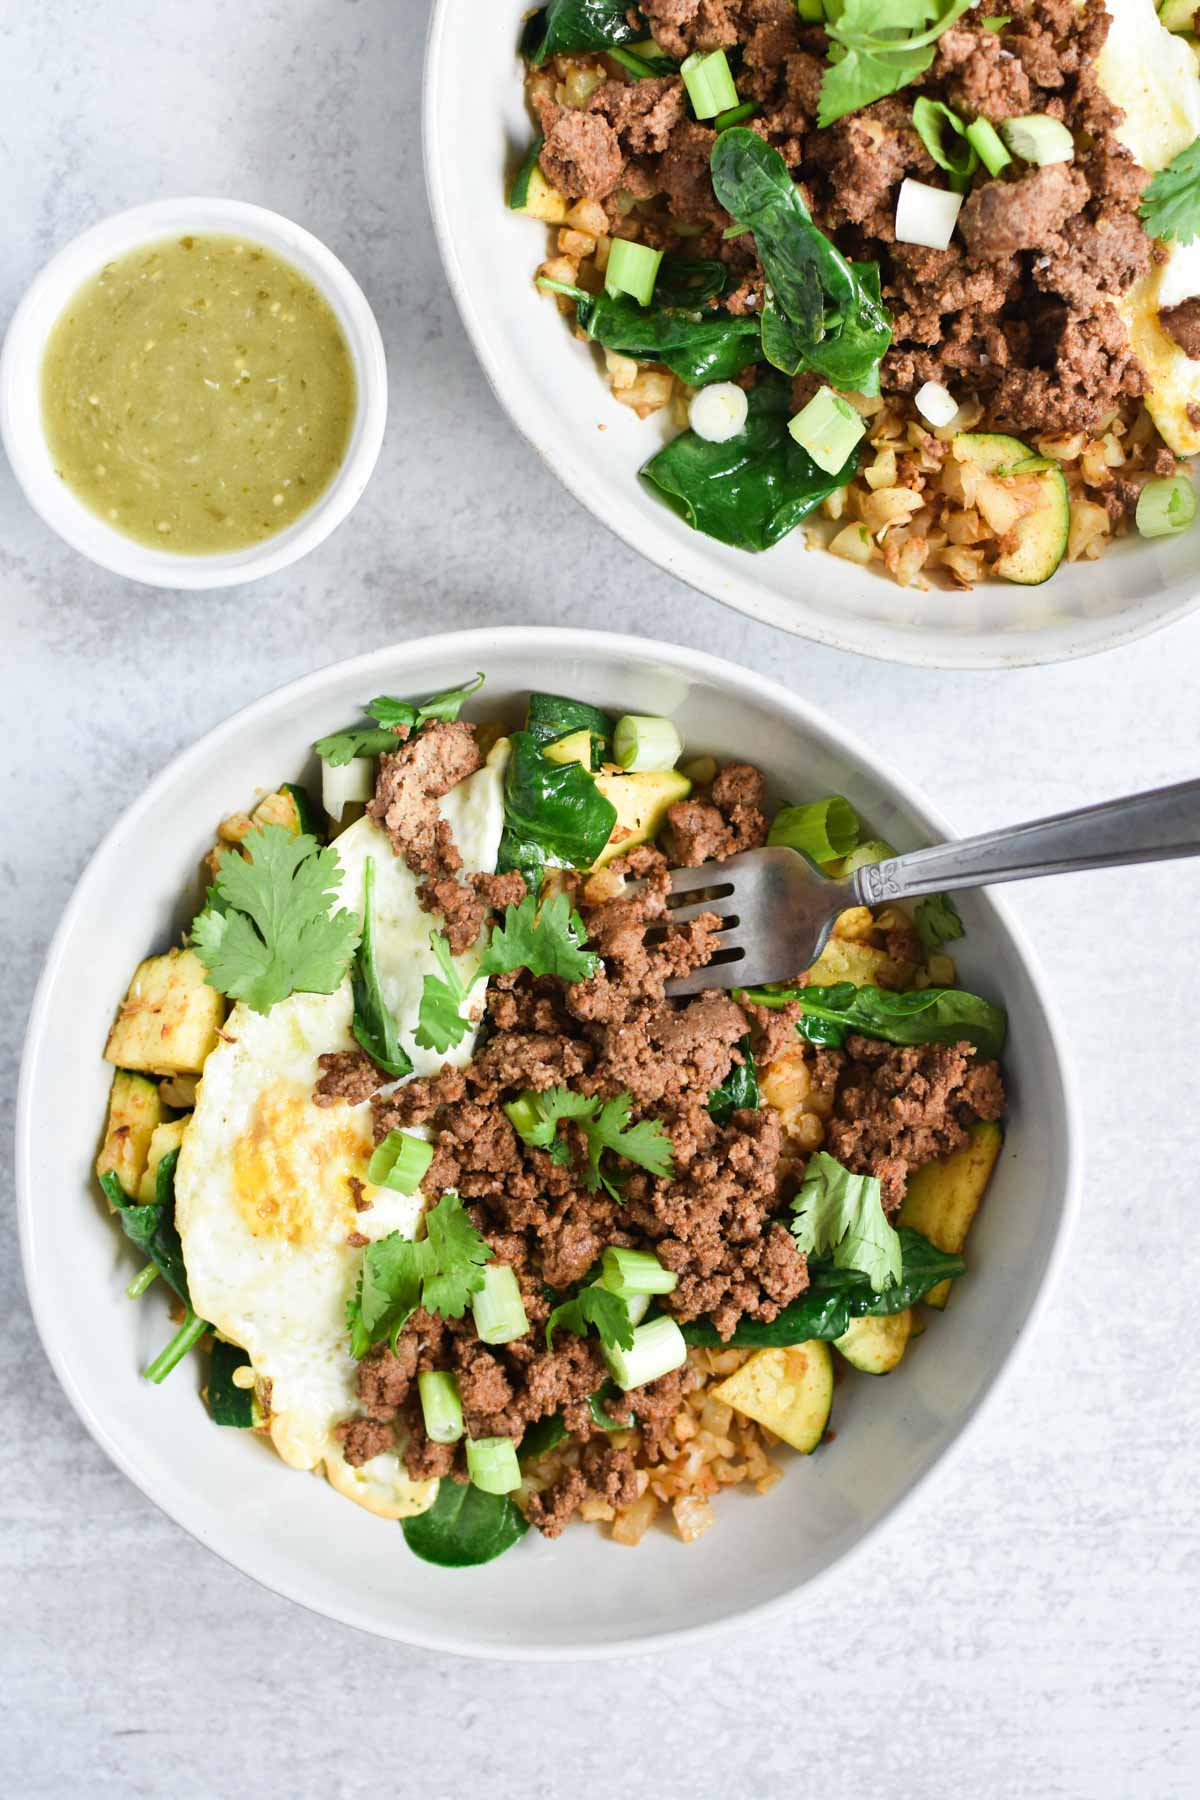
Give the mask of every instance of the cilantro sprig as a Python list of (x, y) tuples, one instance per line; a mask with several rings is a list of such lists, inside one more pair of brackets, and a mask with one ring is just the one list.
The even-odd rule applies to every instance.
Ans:
[(914, 909), (913, 917), (915, 929), (925, 949), (930, 952), (939, 951), (944, 943), (962, 938), (965, 934), (962, 920), (952, 899), (944, 894), (932, 894), (921, 900)]
[(1200, 235), (1200, 138), (1197, 138), (1154, 175), (1144, 192), (1138, 210), (1146, 230), (1154, 238), (1188, 244)]
[(826, 1152), (816, 1152), (808, 1161), (802, 1186), (791, 1206), (795, 1214), (791, 1231), (799, 1249), (815, 1257), (830, 1255), (834, 1268), (859, 1271), (866, 1276), (877, 1294), (899, 1282), (902, 1272), (902, 1249), (900, 1237), (883, 1212), (880, 1181), (875, 1177), (853, 1174)]
[(580, 1126), (587, 1143), (587, 1160), (583, 1179), (592, 1193), (602, 1186), (617, 1200), (621, 1198), (616, 1180), (601, 1171), (600, 1160), (606, 1149), (642, 1167), (660, 1179), (669, 1178), (674, 1172), (672, 1144), (660, 1120), (651, 1118), (629, 1125), (633, 1099), (627, 1091), (601, 1103), (599, 1096), (584, 1096), (559, 1085), (539, 1093), (528, 1089), (504, 1109), (525, 1144), (547, 1150), (552, 1160), (565, 1166), (570, 1160), (569, 1146), (557, 1137), (557, 1127), (560, 1120), (573, 1120)]
[(326, 736), (316, 742), (313, 747), (317, 755), (332, 767), (342, 767), (356, 758), (375, 756), (396, 747), (396, 730), (406, 727), (411, 731), (432, 720), (450, 721), (457, 718), (463, 704), (483, 683), (485, 676), (480, 671), (474, 680), (418, 701), (401, 700), (390, 696), (378, 696), (364, 709), (376, 724), (354, 726)]
[(546, 1327), (547, 1349), (553, 1349), (553, 1334), (556, 1329), (565, 1329), (579, 1336), (586, 1336), (590, 1327), (594, 1327), (605, 1348), (631, 1349), (635, 1340), (626, 1300), (598, 1284), (583, 1287), (572, 1299), (557, 1305), (549, 1315)]
[(926, 72), (934, 60), (936, 39), (974, 4), (977, 0), (890, 0), (886, 8), (876, 0), (847, 0), (838, 18), (827, 22), (826, 31), (831, 40), (829, 65), (824, 72), (819, 99), (818, 125), (822, 128), (904, 87)]
[(385, 1340), (394, 1345), (397, 1336), (418, 1306), (446, 1318), (461, 1318), (472, 1296), (484, 1286), (484, 1268), (494, 1253), (470, 1220), (458, 1193), (449, 1189), (425, 1215), (426, 1237), (414, 1241), (395, 1231), (367, 1246), (357, 1287), (346, 1308), (351, 1354), (360, 1361), (374, 1345)]
[(247, 834), (240, 851), (231, 849), (222, 854), (208, 904), (193, 923), (191, 936), (211, 987), (263, 1014), (294, 992), (331, 994), (343, 979), (359, 939), (359, 920), (353, 912), (333, 909), (342, 872), (336, 852), (306, 834), (295, 835), (283, 826), (268, 825)]
[(564, 892), (546, 899), (540, 907), (534, 894), (507, 908), (480, 955), (477, 972), (465, 982), (454, 962), (444, 933), (431, 932), (430, 943), (442, 974), (425, 977), (419, 1009), (416, 1043), (441, 1053), (460, 1043), (472, 1024), (460, 1011), (477, 983), (486, 976), (525, 969), (537, 976), (553, 975), (570, 982), (586, 981), (594, 973), (597, 957), (582, 947), (587, 932)]

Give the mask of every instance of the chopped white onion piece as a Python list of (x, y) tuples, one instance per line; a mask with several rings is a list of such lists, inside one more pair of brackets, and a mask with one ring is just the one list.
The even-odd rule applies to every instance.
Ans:
[(907, 178), (901, 184), (895, 216), (895, 236), (897, 241), (937, 249), (948, 249), (963, 200), (961, 195)]
[(716, 382), (702, 388), (692, 398), (689, 407), (689, 420), (691, 427), (699, 437), (714, 443), (722, 443), (736, 436), (744, 429), (748, 412), (748, 401), (745, 391), (734, 382)]
[(917, 409), (927, 421), (936, 427), (943, 427), (949, 424), (958, 412), (958, 404), (947, 388), (938, 381), (929, 380), (915, 394), (915, 404)]
[(327, 762), (322, 762), (321, 771), (323, 808), (332, 820), (339, 823), (347, 804), (364, 802), (370, 799), (374, 791), (376, 768), (374, 758), (353, 758), (348, 763), (336, 767)]

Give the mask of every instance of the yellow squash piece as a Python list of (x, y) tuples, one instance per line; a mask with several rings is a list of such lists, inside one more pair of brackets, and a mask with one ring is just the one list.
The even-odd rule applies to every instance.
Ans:
[(799, 1452), (809, 1453), (817, 1448), (827, 1427), (833, 1396), (833, 1360), (828, 1343), (812, 1340), (793, 1347), (760, 1349), (712, 1392), (713, 1397), (759, 1423)]
[(885, 1374), (895, 1368), (904, 1355), (912, 1330), (912, 1309), (906, 1308), (893, 1314), (861, 1317), (852, 1321), (846, 1333), (834, 1341), (835, 1348), (858, 1370), (876, 1376)]
[(859, 987), (894, 985), (898, 967), (884, 950), (861, 941), (831, 938), (809, 971), (809, 985), (831, 986), (844, 981)]
[(225, 1001), (206, 981), (204, 967), (195, 951), (174, 949), (166, 954), (147, 959), (138, 966), (103, 1053), (108, 1061), (124, 1069), (164, 1075), (201, 1072), (225, 1015)]
[(610, 840), (592, 865), (595, 869), (653, 839), (664, 825), (669, 807), (691, 794), (691, 782), (677, 770), (655, 771), (647, 770), (633, 773), (602, 773), (596, 777), (596, 785), (617, 810), (617, 817)]
[(139, 1185), (138, 1200), (144, 1204), (154, 1201), (156, 1197), (157, 1175), (159, 1164), (168, 1153), (181, 1147), (188, 1119), (182, 1118), (163, 1122), (155, 1127), (150, 1140), (146, 1165)]
[[(970, 1128), (968, 1144), (945, 1159), (925, 1165), (911, 1176), (897, 1222), (919, 1231), (937, 1248), (954, 1255), (962, 1251), (971, 1225), (982, 1200), (1003, 1141), (1002, 1131), (997, 1123), (980, 1121)], [(944, 1310), (952, 1284), (947, 1278), (924, 1296), (926, 1304)]]
[(156, 1084), (139, 1073), (118, 1069), (113, 1078), (105, 1137), (96, 1165), (97, 1176), (115, 1172), (123, 1190), (131, 1199), (136, 1198), (146, 1168), (153, 1135), (165, 1114)]

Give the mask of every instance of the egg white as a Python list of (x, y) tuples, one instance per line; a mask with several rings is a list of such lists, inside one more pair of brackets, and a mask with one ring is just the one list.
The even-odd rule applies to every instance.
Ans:
[[(1140, 164), (1154, 175), (1200, 135), (1200, 81), (1195, 50), (1184, 38), (1165, 29), (1151, 0), (1106, 0), (1113, 23), (1096, 67), (1101, 86), (1126, 115), (1115, 133)], [(1200, 291), (1200, 262), (1195, 247), (1175, 244), (1165, 265), (1156, 263), (1127, 292), (1119, 304), (1135, 351), (1150, 380), (1145, 403), (1164, 441), (1181, 457), (1200, 452), (1200, 429), (1188, 419), (1187, 406), (1200, 404), (1200, 360), (1190, 359), (1161, 325), (1158, 312)]]
[[(437, 1483), (409, 1481), (398, 1456), (388, 1452), (356, 1471), (345, 1463), (334, 1428), (356, 1410), (356, 1364), (348, 1353), (345, 1311), (361, 1265), (361, 1250), (346, 1241), (353, 1232), (374, 1240), (396, 1230), (413, 1235), (422, 1199), (365, 1183), (373, 1146), (369, 1105), (318, 1107), (312, 1101), (320, 1053), (354, 1049), (350, 980), (330, 995), (295, 994), (263, 1015), (235, 1005), (206, 1064), (176, 1170), (176, 1213), (194, 1308), (225, 1337), (245, 1349), (269, 1409), (269, 1432), (277, 1452), (294, 1468), (324, 1468), (337, 1490), (385, 1517), (400, 1517), (431, 1504)], [(464, 1065), (474, 1051), (474, 1029), (446, 1056), (418, 1047), (413, 1038), (424, 977), (438, 970), (428, 939), (439, 921), (418, 907), (415, 878), (379, 829), (364, 817), (334, 840), (343, 871), (338, 903), (360, 910), (365, 860), (374, 858), (374, 951), (381, 987), (417, 1074), (429, 1073), (448, 1061)], [(501, 740), (482, 769), (458, 785), (440, 803), (468, 870), (494, 870), (503, 823), (502, 780), (508, 742)], [(474, 950), (455, 960), (465, 983), (477, 970)], [(363, 1182), (367, 1209), (356, 1212), (350, 1178)], [(483, 982), (474, 987), (465, 1010), (480, 1008)]]

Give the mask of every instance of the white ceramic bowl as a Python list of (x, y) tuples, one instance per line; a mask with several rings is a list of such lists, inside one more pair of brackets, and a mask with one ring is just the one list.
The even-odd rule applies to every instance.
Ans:
[[(381, 335), (367, 299), (345, 266), (315, 236), (268, 208), (226, 199), (182, 198), (152, 201), (102, 221), (66, 245), (35, 278), (12, 318), (0, 357), (0, 436), (18, 481), (37, 513), (70, 545), (106, 569), (150, 585), (191, 590), (234, 586), (284, 569), (317, 546), (346, 518), (361, 496), (378, 458), (387, 416), (387, 371)], [(136, 543), (82, 504), (55, 471), (43, 431), (40, 392), (41, 365), (47, 337), (73, 293), (109, 260), (141, 245), (188, 232), (240, 236), (264, 246), (292, 263), (321, 293), (334, 312), (348, 344), (357, 384), (356, 412), (344, 459), (322, 496), (287, 528), (260, 544), (219, 554), (183, 555)]]
[(43, 1342), (65, 1391), (91, 1433), (141, 1489), (204, 1543), (269, 1587), (326, 1614), (386, 1636), (442, 1650), (526, 1659), (619, 1654), (754, 1616), (795, 1598), (882, 1525), (959, 1439), (1036, 1320), (1060, 1257), (1076, 1191), (1078, 1129), (1059, 1037), (1030, 954), (1001, 904), (982, 894), (964, 898), (963, 980), (1006, 1003), (1012, 1026), (1006, 1061), (1012, 1102), (1005, 1152), (970, 1246), (971, 1276), (912, 1356), (888, 1379), (849, 1378), (838, 1390), (835, 1444), (822, 1456), (795, 1460), (769, 1495), (724, 1495), (715, 1531), (691, 1547), (656, 1529), (632, 1552), (581, 1526), (551, 1544), (533, 1533), (514, 1551), (480, 1570), (441, 1571), (409, 1555), (397, 1526), (354, 1508), (318, 1478), (298, 1475), (250, 1436), (211, 1425), (190, 1364), (157, 1389), (137, 1375), (164, 1338), (165, 1309), (153, 1292), (135, 1306), (122, 1295), (134, 1265), (101, 1205), (91, 1177), (111, 1073), (100, 1052), (133, 966), (186, 923), (181, 896), (222, 815), (245, 804), (249, 788), (301, 775), (314, 738), (347, 722), (372, 693), (418, 694), (451, 685), (476, 668), (488, 674), (478, 711), (510, 719), (522, 709), (530, 678), (602, 705), (674, 716), (688, 746), (727, 756), (753, 748), (777, 796), (844, 792), (877, 832), (904, 848), (944, 835), (945, 826), (911, 787), (785, 688), (701, 653), (625, 636), (521, 627), (429, 638), (340, 664), (291, 684), (240, 712), (174, 761), (112, 829), (83, 875), (50, 950), (30, 1021), (18, 1106), (17, 1184), (26, 1281)]
[(644, 424), (609, 395), (598, 350), (574, 340), (565, 321), (533, 285), (536, 267), (547, 256), (548, 228), (505, 208), (506, 180), (533, 138), (515, 45), (528, 0), (437, 0), (430, 24), (424, 86), (424, 144), (431, 208), (450, 287), (487, 377), (516, 425), (578, 500), (635, 549), (678, 578), (765, 623), (844, 649), (917, 665), (974, 668), (1049, 662), (1118, 646), (1181, 616), (1200, 600), (1200, 539), (1193, 531), (1172, 539), (1127, 539), (1098, 561), (1065, 565), (1042, 587), (1024, 588), (998, 582), (965, 592), (903, 590), (882, 576), (805, 547), (802, 529), (759, 556), (737, 551), (692, 531), (637, 480), (638, 467), (672, 432), (655, 417)]

